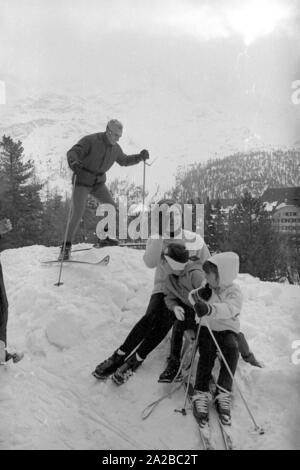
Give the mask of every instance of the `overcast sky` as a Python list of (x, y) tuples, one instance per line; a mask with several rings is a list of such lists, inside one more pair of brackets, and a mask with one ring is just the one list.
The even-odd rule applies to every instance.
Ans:
[[(293, 75), (300, 49), (299, 19), (296, 0), (98, 0), (0, 0), (0, 76), (14, 76), (23, 81), (27, 79), (44, 87), (83, 87), (103, 86), (112, 81), (115, 87), (116, 74), (124, 80), (139, 80), (139, 73), (149, 67), (164, 67), (163, 72), (168, 73), (168, 62), (177, 63), (179, 69), (182, 61), (185, 68), (201, 67), (201, 58), (210, 47), (216, 63), (226, 62), (231, 50), (236, 55), (244, 49), (270, 38), (276, 42), (282, 44), (283, 50), (278, 52)], [(270, 42), (269, 46), (271, 55), (277, 54)], [(284, 49), (289, 48), (288, 59)]]
[[(136, 145), (149, 146), (153, 155), (159, 155), (165, 166), (163, 172), (161, 164), (152, 167), (152, 180), (161, 184), (170, 182), (179, 161), (201, 161), (215, 153), (248, 149), (248, 130), (257, 139), (270, 145), (292, 145), (299, 140), (300, 105), (296, 106), (291, 100), (293, 82), (300, 79), (300, 0), (0, 0), (0, 80), (6, 83), (7, 104), (19, 95), (31, 96), (32, 92), (52, 91), (83, 95), (95, 92), (116, 111), (118, 117), (124, 121), (127, 136), (136, 141)], [(245, 142), (237, 143), (234, 134), (245, 131)], [(106, 118), (104, 109), (99, 105), (99, 123)], [(91, 122), (85, 132), (94, 132), (99, 129)]]

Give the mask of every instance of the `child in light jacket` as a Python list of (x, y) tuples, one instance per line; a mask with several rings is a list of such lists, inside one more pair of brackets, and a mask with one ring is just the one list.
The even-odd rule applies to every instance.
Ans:
[[(239, 258), (237, 254), (232, 252), (218, 253), (203, 264), (203, 268), (208, 284), (212, 291), (210, 298), (207, 302), (202, 299), (203, 289), (196, 289), (190, 293), (189, 298), (197, 314), (201, 319), (201, 326), (198, 345), (200, 356), (198, 364), (193, 397), (193, 412), (200, 425), (204, 426), (208, 420), (208, 409), (211, 396), (209, 389), (209, 384), (217, 353), (217, 349), (207, 326), (211, 329), (233, 375), (236, 369), (239, 357), (238, 338), (240, 330), (240, 315), (243, 301), (241, 291), (238, 285), (234, 282), (239, 272)], [(217, 380), (216, 403), (217, 410), (223, 423), (231, 424), (230, 405), (232, 379), (223, 361), (221, 361), (220, 373)]]

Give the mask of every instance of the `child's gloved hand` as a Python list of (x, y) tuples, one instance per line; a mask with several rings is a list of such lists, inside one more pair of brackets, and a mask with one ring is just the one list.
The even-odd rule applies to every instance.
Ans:
[(194, 309), (196, 313), (200, 318), (206, 315), (210, 315), (212, 310), (212, 306), (203, 301), (199, 299), (194, 305)]
[(185, 317), (185, 313), (183, 308), (179, 306), (175, 306), (173, 309), (175, 315), (178, 320), (183, 321), (184, 321)]
[(205, 286), (199, 289), (198, 290), (197, 295), (202, 299), (206, 301), (208, 301), (210, 298), (212, 294), (212, 290), (209, 285), (208, 282)]

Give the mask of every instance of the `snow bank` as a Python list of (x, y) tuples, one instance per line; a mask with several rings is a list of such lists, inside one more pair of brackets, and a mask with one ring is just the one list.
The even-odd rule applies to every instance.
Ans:
[[(56, 287), (59, 269), (58, 265), (41, 265), (40, 261), (57, 257), (58, 249), (34, 246), (5, 252), (1, 255), (10, 306), (8, 337), (10, 348), (22, 349), (26, 356), (20, 364), (3, 366), (0, 370), (0, 449), (201, 449), (194, 420), (190, 413), (185, 418), (173, 410), (183, 405), (183, 391), (179, 390), (169, 399), (163, 401), (146, 422), (141, 420), (141, 412), (145, 406), (168, 390), (168, 384), (157, 384), (157, 378), (164, 366), (169, 347), (169, 337), (152, 353), (142, 367), (126, 384), (119, 388), (110, 381), (99, 383), (90, 375), (95, 366), (118, 347), (134, 324), (145, 311), (152, 288), (154, 272), (144, 267), (141, 250), (115, 247), (76, 253), (76, 259), (95, 260), (107, 254), (111, 255), (111, 263), (106, 267), (72, 264), (65, 265), (63, 271), (63, 286)], [(292, 343), (300, 338), (300, 322), (299, 318), (300, 286), (268, 283), (244, 274), (239, 276), (238, 282), (243, 292), (245, 302), (241, 320), (243, 331), (257, 357), (265, 363), (265, 369), (254, 368), (240, 360), (236, 377), (258, 423), (265, 428), (265, 435), (259, 436), (254, 430), (237, 390), (234, 390), (232, 433), (236, 447), (242, 449), (300, 449), (299, 430), (300, 366), (292, 363)]]

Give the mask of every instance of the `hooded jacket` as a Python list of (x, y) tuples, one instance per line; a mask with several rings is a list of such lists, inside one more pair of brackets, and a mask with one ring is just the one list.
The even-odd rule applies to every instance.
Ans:
[(207, 321), (212, 330), (216, 331), (231, 330), (238, 334), (240, 331), (240, 321), (239, 319), (242, 307), (243, 300), (241, 291), (238, 285), (234, 283), (239, 271), (239, 258), (237, 254), (232, 252), (223, 252), (215, 255), (208, 260), (217, 266), (219, 277), (219, 284), (217, 288), (212, 288), (212, 295), (208, 302), (212, 307), (212, 311), (210, 315), (204, 317)]
[(150, 268), (156, 268), (154, 279), (154, 288), (151, 294), (164, 293), (165, 289), (165, 284), (168, 273), (166, 271), (163, 267), (163, 262), (161, 258), (161, 254), (168, 244), (175, 243), (185, 244), (189, 252), (190, 256), (197, 256), (201, 265), (210, 257), (210, 253), (203, 239), (200, 235), (194, 233), (186, 230), (182, 230), (182, 238), (164, 239), (161, 237), (150, 237), (147, 241), (146, 250), (143, 259), (146, 266)]
[(179, 300), (186, 305), (191, 308), (193, 308), (188, 299), (188, 295), (190, 291), (194, 289), (199, 288), (205, 279), (205, 275), (202, 268), (202, 264), (198, 261), (197, 262), (189, 261), (182, 272), (178, 275), (174, 274), (169, 274), (166, 279), (165, 288), (165, 302), (169, 310), (173, 310), (173, 308), (177, 305)]
[(105, 183), (106, 179), (106, 173), (116, 161), (120, 166), (127, 166), (134, 165), (140, 162), (141, 158), (140, 154), (128, 156), (124, 154), (119, 144), (111, 145), (108, 140), (105, 132), (101, 132), (85, 136), (67, 152), (67, 157), (68, 163), (71, 169), (74, 162), (81, 163), (81, 168), (76, 171), (77, 177), (77, 184), (79, 185), (91, 187), (98, 183)]

